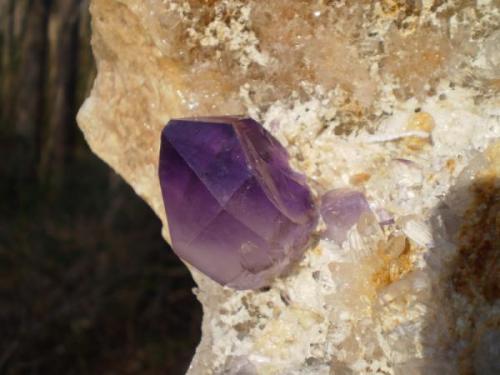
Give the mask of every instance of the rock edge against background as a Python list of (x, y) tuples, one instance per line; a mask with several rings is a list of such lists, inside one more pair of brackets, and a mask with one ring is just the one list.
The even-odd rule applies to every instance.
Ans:
[(322, 238), (289, 277), (277, 280), (269, 290), (237, 292), (224, 288), (192, 269), (198, 287), (196, 294), (204, 308), (203, 335), (189, 374), (332, 374), (357, 373), (414, 374), (497, 373), (500, 321), (498, 266), (498, 202), (500, 114), (499, 109), (500, 59), (498, 55), (500, 7), (496, 1), (466, 2), (423, 2), (413, 6), (397, 1), (291, 2), (280, 0), (271, 2), (226, 0), (215, 1), (95, 0), (91, 4), (94, 52), (99, 70), (92, 93), (80, 110), (78, 121), (92, 150), (124, 177), (164, 223), (164, 238), (169, 239), (157, 174), (160, 133), (165, 123), (172, 117), (247, 113), (259, 121), (288, 148), (294, 167), (307, 175), (317, 196), (333, 188), (352, 187), (364, 192), (374, 211), (391, 213), (395, 224), (382, 228), (371, 222), (359, 222), (341, 246)]

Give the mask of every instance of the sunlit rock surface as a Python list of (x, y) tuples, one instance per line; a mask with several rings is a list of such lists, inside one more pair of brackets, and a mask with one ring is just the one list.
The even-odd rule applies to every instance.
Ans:
[(122, 175), (156, 212), (164, 224), (164, 237), (169, 240), (157, 173), (160, 132), (171, 117), (243, 114), (257, 118), (289, 150), (294, 168), (307, 176), (317, 198), (331, 189), (350, 188), (363, 192), (374, 215), (365, 215), (347, 234), (347, 239), (340, 245), (324, 237), (325, 225), (318, 225), (316, 242), (291, 274), (274, 282), (269, 290), (237, 292), (220, 286), (193, 270), (197, 297), (204, 306), (203, 337), (188, 373), (194, 374), (498, 374), (500, 343), (499, 195), (500, 163), (500, 4), (496, 1), (386, 1), (192, 0), (188, 1), (92, 0), (93, 46), (99, 71), (92, 94), (81, 109), (78, 120), (92, 149)]

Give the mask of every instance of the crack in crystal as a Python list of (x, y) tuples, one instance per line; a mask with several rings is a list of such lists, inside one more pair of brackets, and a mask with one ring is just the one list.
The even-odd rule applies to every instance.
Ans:
[[(281, 213), (289, 219), (292, 223), (299, 224), (296, 220), (289, 215), (287, 207), (282, 200), (274, 179), (266, 167), (255, 147), (251, 141), (246, 142), (240, 134), (236, 131), (236, 135), (242, 145), (244, 144), (249, 148), (242, 147), (243, 153), (248, 165), (255, 165), (254, 169), (256, 173), (249, 172), (258, 180), (263, 181), (267, 179), (270, 183), (263, 182), (260, 184), (265, 195), (277, 208)], [(259, 176), (256, 175), (257, 172)]]

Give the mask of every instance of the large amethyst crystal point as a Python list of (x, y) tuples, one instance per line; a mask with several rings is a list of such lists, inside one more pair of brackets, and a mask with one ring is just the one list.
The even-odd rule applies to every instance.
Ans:
[(177, 255), (219, 283), (238, 289), (256, 289), (267, 285), (303, 254), (310, 234), (317, 224), (317, 214), (310, 191), (303, 176), (293, 171), (288, 164), (288, 154), (275, 138), (253, 119), (241, 117), (212, 117), (171, 120), (164, 129), (161, 138), (159, 175), (173, 248)]

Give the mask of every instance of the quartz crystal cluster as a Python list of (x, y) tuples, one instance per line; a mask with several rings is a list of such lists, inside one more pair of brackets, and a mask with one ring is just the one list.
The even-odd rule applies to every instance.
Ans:
[(234, 117), (213, 117), (171, 120), (163, 131), (160, 151), (159, 174), (173, 248), (180, 257), (221, 284), (240, 289), (257, 288), (268, 285), (274, 276), (279, 275), (303, 254), (311, 232), (317, 223), (317, 215), (310, 191), (305, 182), (305, 177), (295, 172), (289, 167), (287, 151), (260, 124), (250, 118)]
[[(326, 375), (349, 374), (422, 375), (496, 375), (500, 373), (500, 234), (498, 229), (500, 183), (500, 7), (497, 0), (460, 1), (454, 0), (340, 0), (336, 1), (296, 0), (91, 0), (93, 43), (98, 72), (91, 95), (80, 110), (78, 121), (91, 148), (131, 184), (163, 221), (163, 235), (186, 261), (197, 284), (195, 295), (203, 306), (202, 338), (188, 371), (189, 375)], [(220, 125), (173, 121), (163, 132), (164, 147), (178, 164), (175, 171), (164, 170), (163, 192), (158, 181), (160, 142), (165, 124), (171, 119), (241, 113), (258, 121), (269, 134), (257, 129), (258, 138), (245, 131), (256, 126), (227, 118)], [(322, 213), (310, 244), (300, 244), (315, 218), (292, 202), (306, 202), (303, 181), (288, 169), (285, 154), (272, 137), (288, 151), (290, 168), (304, 175)], [(243, 157), (230, 163), (232, 179), (226, 180), (224, 168), (204, 177), (223, 138)], [(263, 171), (274, 171), (276, 163), (283, 176), (296, 182), (303, 193), (291, 193), (292, 201), (287, 203), (277, 178), (265, 175)], [(245, 193), (232, 202), (229, 196), (243, 187), (231, 183), (236, 178), (247, 182), (258, 199), (235, 216), (234, 206), (248, 206)], [(248, 276), (259, 282), (273, 279), (268, 288), (238, 290), (221, 286), (232, 281), (248, 283)], [(208, 134), (225, 127), (229, 137), (215, 137), (208, 149), (192, 129), (202, 127)], [(171, 207), (190, 198), (189, 207), (200, 207), (196, 222)], [(208, 222), (219, 210), (228, 223), (208, 234)], [(252, 237), (260, 247), (245, 254), (241, 239)], [(182, 136), (199, 143), (194, 154), (183, 149)], [(193, 181), (184, 185), (168, 176), (177, 171)], [(199, 234), (196, 259), (186, 242)], [(301, 255), (289, 272), (281, 261)], [(266, 210), (257, 221), (252, 219), (259, 209)], [(240, 234), (244, 225), (255, 233)], [(222, 229), (228, 242), (219, 244)], [(271, 218), (283, 218), (283, 227)], [(232, 266), (219, 273), (226, 262)]]

